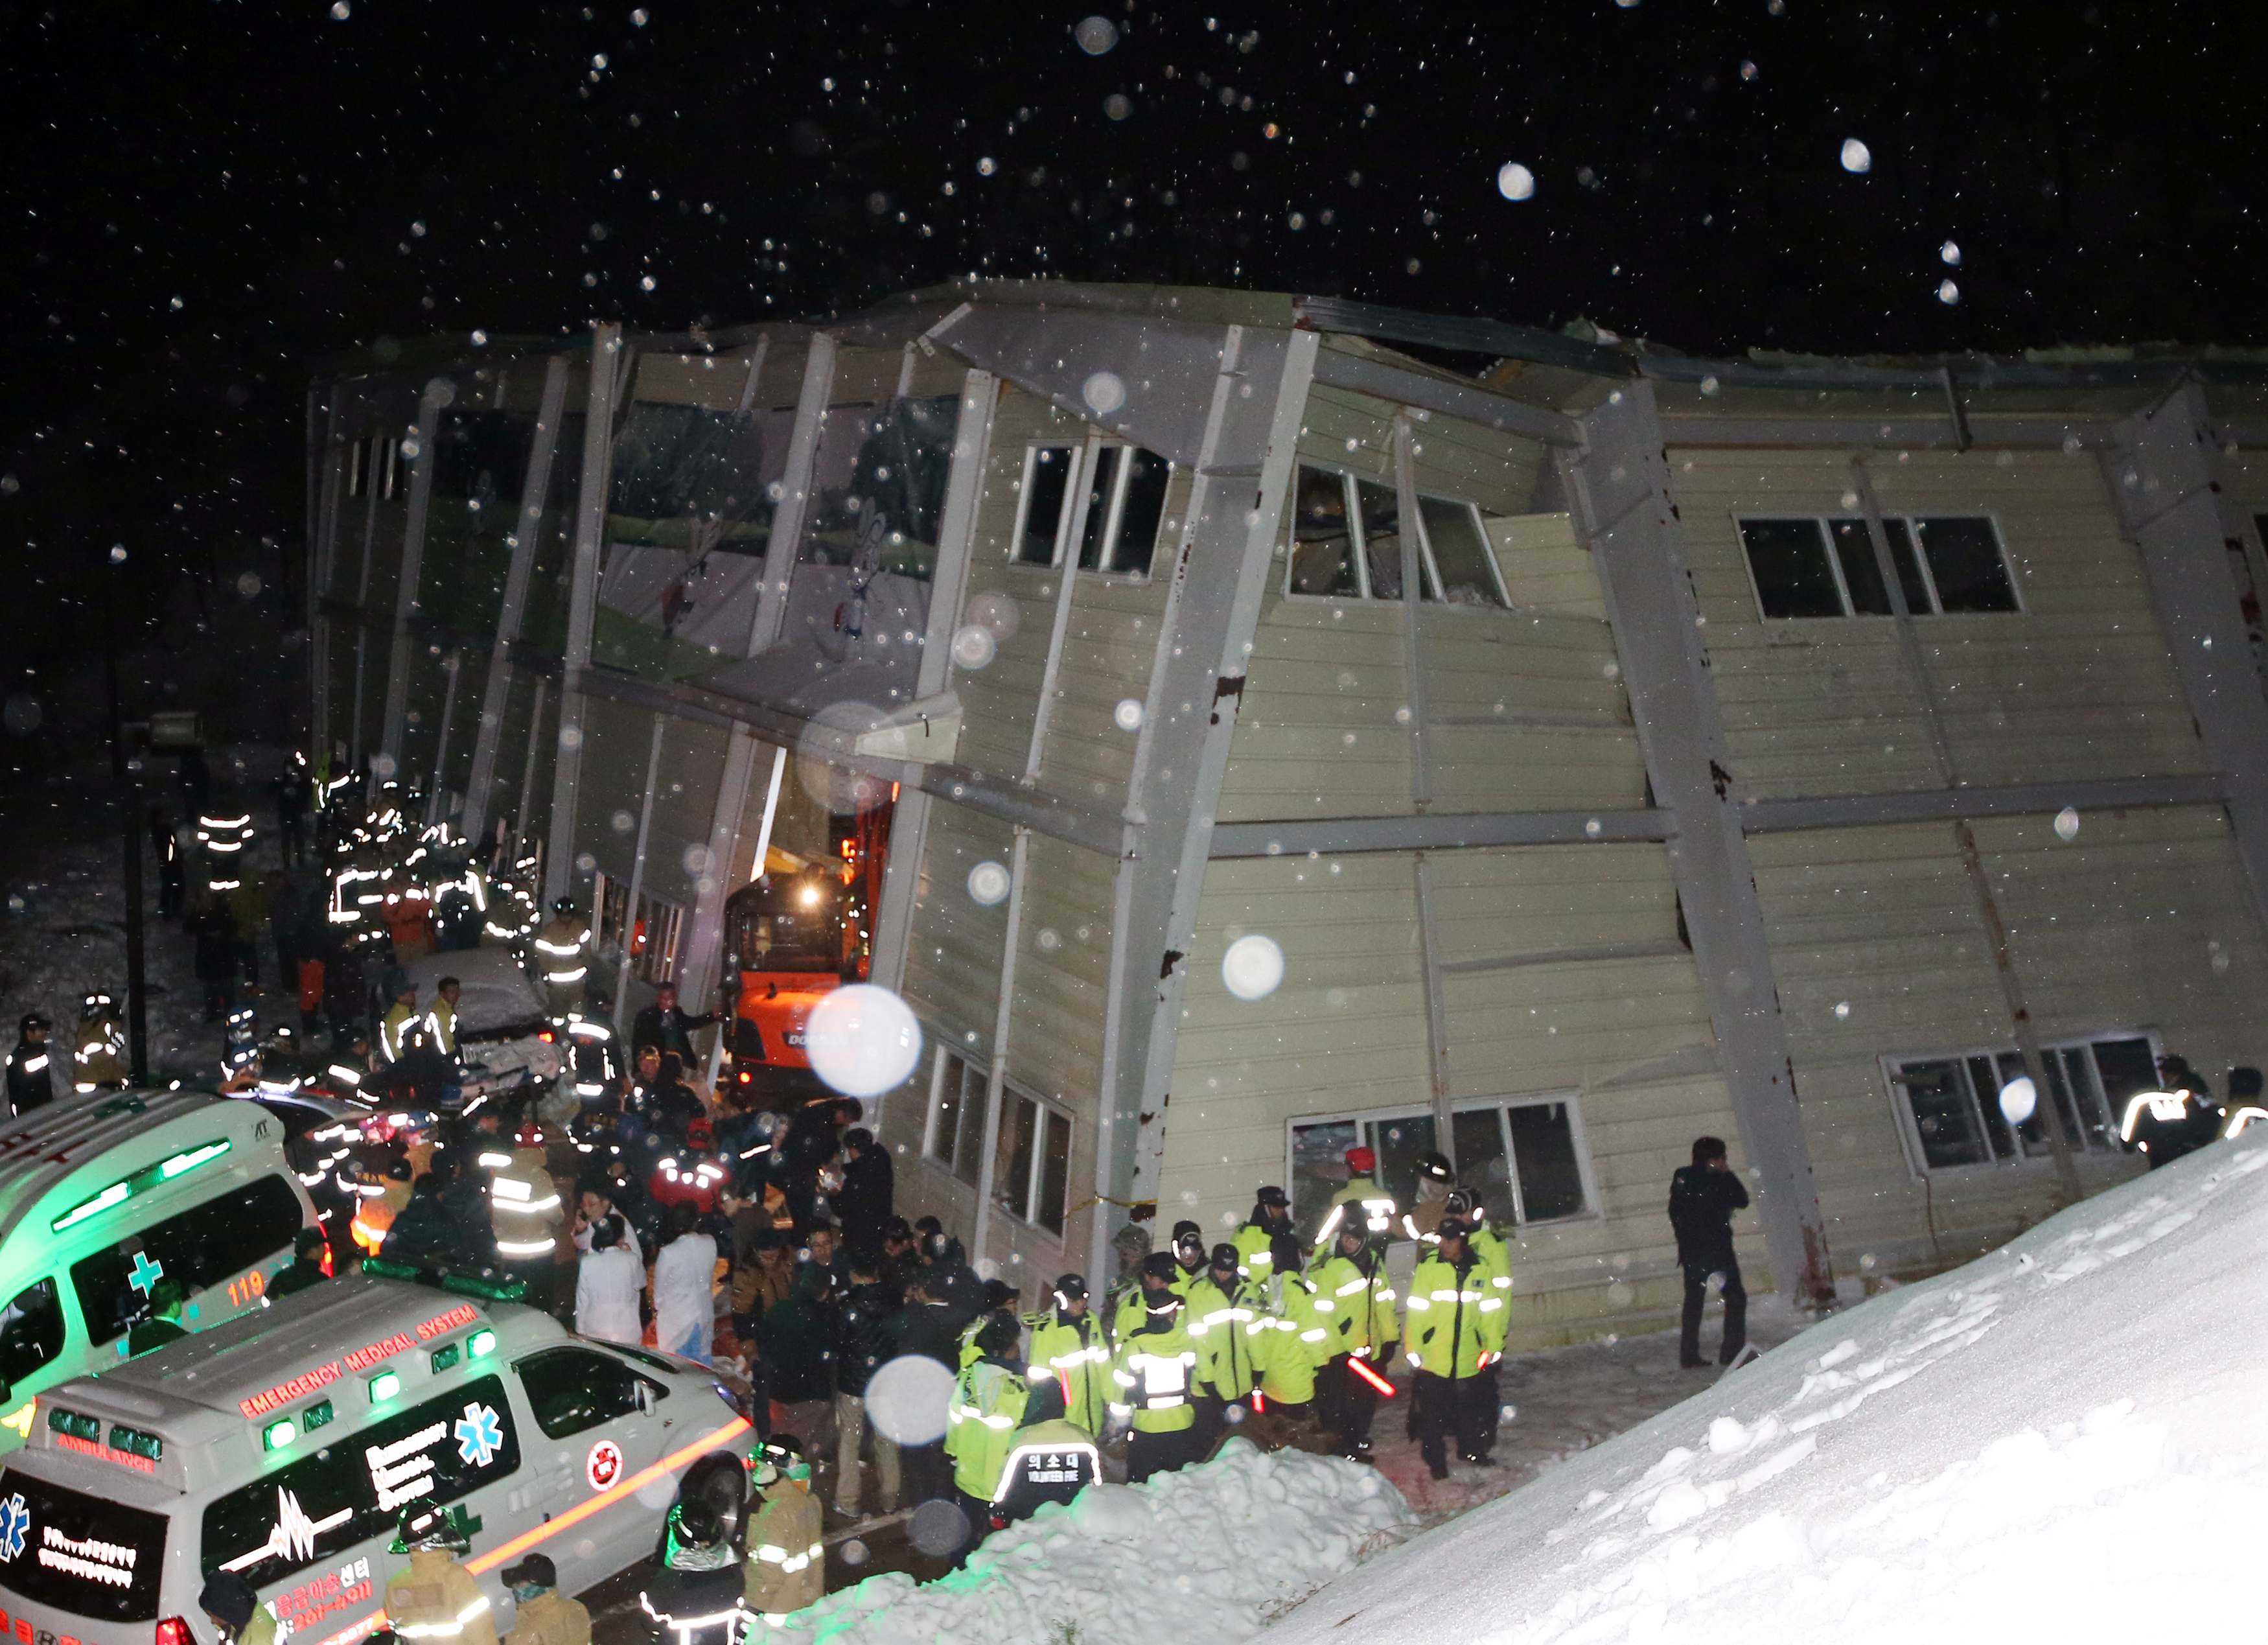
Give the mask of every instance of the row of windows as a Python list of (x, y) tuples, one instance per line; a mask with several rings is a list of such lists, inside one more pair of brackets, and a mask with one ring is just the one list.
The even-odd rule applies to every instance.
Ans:
[(2042, 1053), (2052, 1104), (2040, 1104), (2021, 1125), (2009, 1123), (1999, 1096), (2004, 1087), (2026, 1073), (2021, 1052), (2007, 1044), (1964, 1052), (1884, 1059), (1885, 1073), (1901, 1097), (1902, 1117), (1911, 1123), (1909, 1140), (1920, 1169), (1933, 1171), (2044, 1157), (2052, 1150), (2044, 1125), (2051, 1105), (2071, 1149), (2115, 1154), (2121, 1149), (2118, 1130), (2126, 1102), (2138, 1092), (2160, 1088), (2156, 1047), (2146, 1035), (2121, 1035), (2043, 1044)]
[[(1866, 521), (1860, 518), (1742, 518), (1737, 523), (1760, 610), (1767, 619), (1891, 616), (1892, 604)], [(2020, 607), (2013, 577), (1993, 520), (1981, 516), (1889, 517), (1881, 523), (1906, 609), (1915, 616), (2018, 611)]]
[[(1014, 1218), (1060, 1237), (1067, 1218), (1072, 1121), (1068, 1112), (1004, 1081), (994, 1153), (992, 1192), (995, 1206)], [(973, 1187), (980, 1182), (989, 1070), (952, 1051), (940, 1049), (932, 1066), (931, 1099), (924, 1140), (924, 1154)]]

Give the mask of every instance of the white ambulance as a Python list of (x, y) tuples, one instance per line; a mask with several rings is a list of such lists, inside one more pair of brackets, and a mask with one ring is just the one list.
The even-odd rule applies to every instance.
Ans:
[(317, 1217), (284, 1153), (285, 1124), (260, 1106), (192, 1093), (92, 1094), (63, 1100), (0, 1125), (0, 1453), (23, 1444), (33, 1420), (32, 1396), (65, 1378), (119, 1365), (133, 1327), (151, 1317), (166, 1280), (185, 1293), (180, 1324), (194, 1332), (261, 1305), (268, 1280), (291, 1260), (295, 1236)]
[(752, 1432), (730, 1392), (692, 1362), (572, 1336), (546, 1313), (496, 1297), (513, 1290), (458, 1277), (409, 1281), (359, 1272), (276, 1301), (269, 1308), (40, 1396), (31, 1442), (0, 1467), (0, 1637), (21, 1645), (214, 1645), (197, 1596), (216, 1570), (239, 1572), (298, 1645), (348, 1645), (379, 1627), (387, 1579), (407, 1560), (387, 1552), (404, 1504), (461, 1502), (483, 1523), (464, 1562), (488, 1590), (503, 1632), (511, 1615), (498, 1573), (528, 1551), (549, 1555), (568, 1593), (585, 1590), (651, 1553), (683, 1468), (713, 1450), (747, 1457)]

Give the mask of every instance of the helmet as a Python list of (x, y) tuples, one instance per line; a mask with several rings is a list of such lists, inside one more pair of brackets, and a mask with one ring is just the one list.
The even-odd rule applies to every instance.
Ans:
[(1476, 1208), (1473, 1196), (1464, 1189), (1452, 1190), (1444, 1203), (1444, 1213), (1446, 1216), (1462, 1220), (1476, 1215)]
[(1444, 1243), (1454, 1238), (1462, 1243), (1469, 1243), (1469, 1229), (1462, 1221), (1454, 1218), (1445, 1218), (1439, 1225), (1436, 1231), (1438, 1238)]
[(696, 1499), (679, 1501), (671, 1516), (674, 1529), (681, 1544), (706, 1547), (716, 1544), (722, 1537), (723, 1528), (717, 1512), (707, 1501)]
[(799, 1442), (794, 1435), (780, 1432), (769, 1439), (751, 1458), (755, 1481), (760, 1487), (770, 1486), (781, 1479), (808, 1479), (809, 1466)]
[(1445, 1183), (1451, 1181), (1454, 1176), (1453, 1169), (1447, 1156), (1436, 1151), (1429, 1151), (1420, 1154), (1416, 1163), (1418, 1173), (1435, 1181)]
[(402, 1554), (416, 1549), (446, 1549), (459, 1553), (469, 1551), (472, 1537), (480, 1531), (482, 1521), (469, 1513), (460, 1502), (441, 1509), (428, 1502), (403, 1506), (397, 1520), (397, 1533), (388, 1551)]
[(1176, 1227), (1172, 1246), (1172, 1255), (1188, 1266), (1201, 1265), (1205, 1260), (1206, 1248), (1201, 1229), (1194, 1224), (1182, 1224)]
[(574, 916), (578, 911), (578, 905), (571, 897), (562, 896), (554, 900), (552, 906), (553, 913), (561, 916)]
[(1373, 1149), (1367, 1147), (1355, 1147), (1345, 1153), (1345, 1162), (1350, 1172), (1356, 1176), (1369, 1177), (1376, 1170), (1376, 1157)]

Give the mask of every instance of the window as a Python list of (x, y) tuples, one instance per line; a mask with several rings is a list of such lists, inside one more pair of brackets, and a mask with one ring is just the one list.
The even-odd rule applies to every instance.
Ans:
[(175, 1280), (188, 1295), (217, 1284), (272, 1258), (287, 1254), (302, 1223), (301, 1204), (282, 1177), (269, 1175), (146, 1227), (73, 1264), (70, 1273), (92, 1346), (114, 1341), (148, 1315), (151, 1294), (160, 1278)]
[(639, 1388), (655, 1385), (612, 1356), (582, 1348), (561, 1348), (538, 1354), (515, 1365), (538, 1425), (548, 1438), (562, 1439), (613, 1420), (635, 1414), (640, 1410)]
[(150, 1622), (158, 1618), (167, 1523), (166, 1516), (64, 1487), (12, 1469), (0, 1475), (0, 1498), (21, 1496), (26, 1514), (22, 1553), (0, 1565), (0, 1586), (26, 1600), (73, 1615), (120, 1623)]
[[(1866, 522), (1857, 518), (1742, 519), (1737, 523), (1762, 613), (1769, 620), (1891, 615), (1891, 605)], [(1906, 606), (1913, 616), (2016, 611), (2021, 608), (1993, 521), (1985, 517), (1885, 517), (1882, 527)]]
[(1145, 449), (1112, 445), (1038, 446), (1028, 448), (1014, 541), (1017, 563), (1049, 567), (1064, 563), (1065, 546), (1075, 531), (1078, 537), (1078, 569), (1145, 578), (1152, 561), (1173, 469), (1169, 461)]
[(635, 974), (653, 985), (674, 978), (684, 911), (678, 905), (642, 892), (637, 902), (637, 920), (630, 934)]
[(517, 1471), (519, 1460), (515, 1425), (501, 1378), (490, 1374), (353, 1432), (213, 1501), (204, 1512), (200, 1569), (206, 1578), (222, 1568), (236, 1571), (261, 1589), (394, 1528), (400, 1507), (412, 1501), (451, 1502)]
[[(2000, 1046), (1965, 1052), (1884, 1059), (1884, 1067), (1915, 1156), (1925, 1172), (1988, 1165), (2049, 1155), (2044, 1103), (2020, 1125), (2009, 1125), (1998, 1097), (2002, 1087), (2025, 1073), (2021, 1054), (2013, 1047)], [(2126, 1101), (2137, 1092), (2158, 1088), (2155, 1045), (2147, 1036), (2129, 1035), (2042, 1045), (2051, 1103), (2069, 1147), (2083, 1151), (2118, 1153), (2117, 1128)]]
[(1064, 1230), (1071, 1124), (1068, 1115), (1010, 1085), (1003, 1089), (1003, 1110), (996, 1147), (993, 1185), (995, 1203), (1010, 1214), (1059, 1236)]
[(934, 1067), (932, 1107), (924, 1154), (972, 1185), (978, 1182), (983, 1128), (983, 1101), (987, 1088), (987, 1073), (954, 1052), (940, 1050)]
[[(1452, 1115), (1452, 1139), (1459, 1184), (1478, 1194), (1491, 1221), (1522, 1226), (1586, 1215), (1596, 1200), (1589, 1179), (1580, 1113), (1572, 1099), (1498, 1099), (1461, 1103)], [(1418, 1156), (1440, 1149), (1433, 1113), (1415, 1109), (1399, 1112), (1292, 1122), (1290, 1174), (1295, 1225), (1310, 1237), (1321, 1228), (1333, 1197), (1345, 1183), (1344, 1153), (1355, 1146), (1368, 1146), (1377, 1156), (1380, 1184), (1406, 1210), (1416, 1202)]]
[(23, 1290), (0, 1313), (0, 1381), (9, 1384), (20, 1383), (54, 1360), (63, 1348), (65, 1329), (56, 1286), (53, 1278), (43, 1278)]
[[(1297, 473), (1290, 513), (1285, 590), (1286, 594), (1398, 601), (1403, 599), (1403, 535), (1400, 499), (1393, 484), (1303, 463)], [(1418, 550), (1421, 601), (1499, 609), (1508, 605), (1479, 513), (1472, 504), (1421, 495), (1418, 500)]]

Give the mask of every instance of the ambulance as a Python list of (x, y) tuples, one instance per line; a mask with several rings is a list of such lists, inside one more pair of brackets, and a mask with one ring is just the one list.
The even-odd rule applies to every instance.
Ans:
[(216, 1571), (241, 1573), (276, 1620), (278, 1636), (309, 1645), (350, 1645), (380, 1627), (386, 1582), (408, 1559), (387, 1552), (404, 1505), (462, 1503), (482, 1523), (463, 1565), (482, 1582), (503, 1632), (512, 1615), (499, 1573), (529, 1551), (550, 1557), (563, 1592), (581, 1591), (631, 1566), (652, 1550), (682, 1469), (718, 1450), (746, 1461), (753, 1431), (730, 1391), (693, 1362), (573, 1336), (547, 1314), (510, 1300), (519, 1287), (378, 1262), (137, 1359), (102, 1376), (70, 1381), (40, 1395), (31, 1442), (0, 1465), (0, 1634), (23, 1645), (214, 1645), (197, 1596)]
[(132, 1327), (152, 1317), (167, 1280), (186, 1295), (179, 1323), (194, 1332), (261, 1306), (268, 1281), (291, 1260), (296, 1234), (318, 1221), (308, 1196), (285, 1155), (285, 1123), (258, 1104), (190, 1093), (96, 1093), (54, 1103), (0, 1125), (0, 1455), (24, 1443), (33, 1425), (33, 1395), (67, 1378), (121, 1364)]

